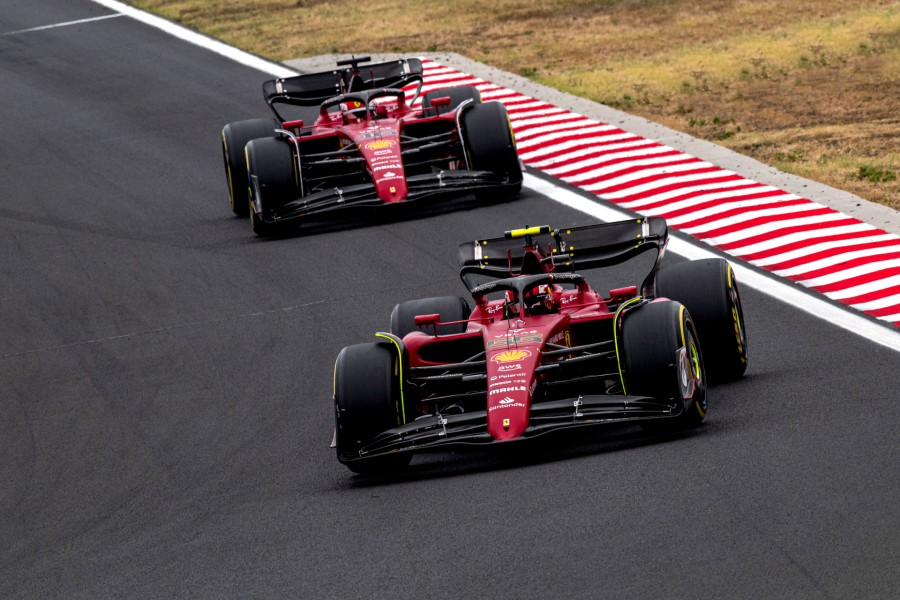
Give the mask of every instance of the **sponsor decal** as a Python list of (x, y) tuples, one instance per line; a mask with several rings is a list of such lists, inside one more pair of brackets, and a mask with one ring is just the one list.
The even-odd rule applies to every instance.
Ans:
[(393, 151), (389, 149), (386, 149), (382, 150), (378, 150), (372, 153), (375, 156), (390, 154), (393, 155)]
[(495, 410), (507, 408), (524, 408), (526, 407), (525, 403), (521, 402), (511, 402), (513, 403), (500, 404), (490, 407), (488, 412), (492, 412)]
[[(516, 372), (509, 373), (501, 373), (495, 376), (499, 379), (511, 379), (522, 376), (522, 373)], [(523, 378), (521, 381), (525, 381)]]
[[(398, 131), (391, 129), (375, 129), (363, 130), (359, 135), (354, 136), (354, 140), (358, 143), (366, 139), (370, 139), (386, 135), (389, 136), (396, 136)], [(389, 144), (380, 146), (381, 149), (395, 144), (395, 142), (391, 140), (378, 140), (371, 143), (378, 144), (384, 142), (390, 142)], [(340, 113), (335, 115), (340, 119)]]
[[(498, 375), (495, 375), (490, 378), (490, 386), (508, 384), (527, 384), (527, 379), (524, 379), (524, 373), (514, 372), (512, 373), (502, 373)], [(505, 380), (514, 379), (514, 381), (497, 381), (498, 379)]]
[(534, 333), (536, 334), (530, 334), (505, 336), (497, 336), (501, 339), (489, 340), (485, 346), (488, 350), (499, 347), (504, 347), (512, 345), (525, 344), (542, 343), (542, 335)]
[(564, 340), (568, 338), (568, 331), (560, 331), (549, 339), (547, 343), (557, 343)]
[(488, 393), (489, 396), (503, 393), (520, 392), (527, 391), (527, 387), (523, 385), (517, 386), (510, 386), (498, 387), (490, 390)]
[(518, 349), (516, 350), (508, 350), (497, 354), (490, 358), (493, 363), (512, 363), (517, 362), (532, 356), (531, 351), (526, 349)]
[(536, 335), (540, 336), (541, 334), (538, 330), (534, 329), (525, 329), (521, 328), (519, 329), (511, 328), (503, 332), (495, 335), (494, 337), (498, 339), (510, 337), (514, 336), (529, 335)]
[(397, 143), (392, 140), (377, 140), (365, 144), (365, 148), (372, 150), (379, 150), (393, 147)]
[(506, 405), (506, 404), (510, 404), (515, 402), (515, 400), (509, 397), (507, 397), (499, 401), (499, 404)]
[(523, 368), (521, 364), (509, 364), (505, 365), (501, 365), (497, 368), (498, 372), (511, 371), (521, 370)]
[(381, 165), (372, 167), (372, 171), (379, 171), (391, 169), (401, 169), (402, 165), (398, 163), (390, 163), (392, 164)]
[[(549, 276), (551, 280), (579, 280), (583, 278), (581, 275), (574, 273), (554, 273)], [(574, 249), (573, 247), (570, 247), (570, 251)]]

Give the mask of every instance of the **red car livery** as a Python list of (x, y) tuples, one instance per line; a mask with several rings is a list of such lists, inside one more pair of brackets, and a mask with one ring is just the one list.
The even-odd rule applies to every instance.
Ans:
[[(262, 236), (305, 221), (334, 220), (349, 213), (376, 210), (429, 198), (439, 198), (473, 193), (481, 201), (506, 200), (517, 196), (522, 184), (522, 169), (506, 109), (498, 102), (482, 102), (476, 87), (464, 86), (429, 92), (414, 109), (423, 81), (421, 60), (408, 59), (361, 66), (368, 57), (339, 61), (337, 70), (265, 81), (263, 95), (276, 118), (243, 120), (227, 124), (222, 131), (223, 155), (232, 210), (240, 216), (250, 216), (254, 231)], [(283, 115), (284, 110), (295, 110), (299, 115)]]
[[(460, 297), (427, 298), (399, 303), (392, 312), (390, 332), (378, 333), (376, 342), (346, 347), (336, 359), (334, 401), (336, 421), (335, 444), (338, 459), (356, 472), (378, 472), (406, 466), (413, 453), (453, 446), (477, 446), (528, 439), (558, 429), (634, 421), (653, 431), (700, 425), (707, 413), (709, 383), (742, 377), (747, 365), (746, 328), (733, 269), (723, 258), (661, 265), (668, 237), (665, 221), (654, 217), (561, 230), (539, 227), (509, 231), (502, 237), (463, 244), (459, 250), (460, 275), (470, 292), (473, 304)], [(646, 252), (656, 252), (651, 270), (640, 283), (602, 293), (591, 288), (579, 271), (610, 267)]]

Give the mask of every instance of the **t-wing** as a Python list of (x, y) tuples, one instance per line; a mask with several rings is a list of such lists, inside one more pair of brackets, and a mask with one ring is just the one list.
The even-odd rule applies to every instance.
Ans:
[(501, 278), (557, 272), (593, 269), (619, 264), (647, 251), (655, 250), (657, 254), (653, 267), (642, 284), (642, 294), (650, 295), (654, 275), (658, 267), (668, 241), (666, 221), (658, 216), (631, 220), (563, 229), (553, 229), (549, 226), (533, 227), (509, 231), (501, 238), (477, 240), (459, 245), (458, 257), (461, 278), (471, 292), (478, 287), (478, 277)]

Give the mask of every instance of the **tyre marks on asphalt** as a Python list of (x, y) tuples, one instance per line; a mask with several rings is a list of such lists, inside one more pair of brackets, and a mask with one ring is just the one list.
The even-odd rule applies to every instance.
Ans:
[(474, 85), (486, 101), (501, 101), (507, 108), (523, 163), (638, 214), (665, 217), (671, 226), (711, 246), (893, 325), (900, 325), (900, 237), (821, 204), (747, 178), (670, 147), (445, 66), (426, 57), (423, 93), (456, 85)]

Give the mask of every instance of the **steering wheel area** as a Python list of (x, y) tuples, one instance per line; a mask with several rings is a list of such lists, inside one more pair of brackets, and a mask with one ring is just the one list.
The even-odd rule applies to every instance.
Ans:
[(542, 273), (542, 274), (514, 277), (488, 282), (475, 287), (471, 292), (476, 303), (481, 304), (486, 303), (486, 296), (495, 293), (505, 292), (506, 300), (504, 314), (506, 318), (514, 316), (526, 316), (556, 313), (559, 309), (556, 286), (560, 284), (571, 284), (581, 291), (588, 291), (588, 285), (581, 274), (571, 273)]
[(385, 116), (389, 105), (402, 106), (405, 102), (405, 94), (403, 90), (391, 88), (384, 88), (376, 90), (344, 94), (331, 98), (323, 102), (320, 107), (320, 117), (326, 120), (331, 120), (335, 114), (340, 113), (345, 124), (364, 122), (376, 118)]

